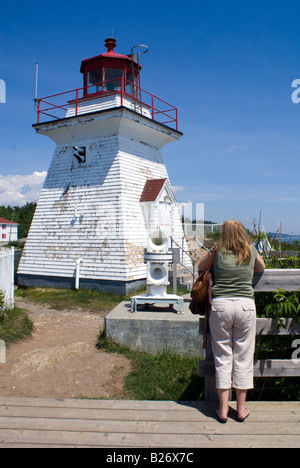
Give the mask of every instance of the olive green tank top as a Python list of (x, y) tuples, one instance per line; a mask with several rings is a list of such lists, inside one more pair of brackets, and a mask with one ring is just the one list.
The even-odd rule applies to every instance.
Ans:
[(222, 249), (216, 253), (213, 264), (214, 268), (214, 284), (212, 292), (212, 298), (227, 297), (241, 297), (254, 298), (254, 292), (252, 284), (253, 283), (254, 265), (257, 258), (257, 252), (254, 246), (252, 246), (252, 251), (250, 263), (245, 265), (236, 264), (234, 253)]

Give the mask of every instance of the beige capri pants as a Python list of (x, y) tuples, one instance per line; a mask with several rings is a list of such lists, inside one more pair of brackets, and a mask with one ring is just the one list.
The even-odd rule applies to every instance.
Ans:
[(216, 372), (216, 389), (228, 389), (232, 388), (243, 389), (248, 389), (253, 388), (253, 363), (255, 346), (256, 330), (256, 309), (254, 300), (246, 298), (216, 298), (212, 300), (212, 306), (209, 320), (210, 332)]

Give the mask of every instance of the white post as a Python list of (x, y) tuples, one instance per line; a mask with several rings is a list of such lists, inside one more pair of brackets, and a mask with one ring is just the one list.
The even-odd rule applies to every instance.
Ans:
[(79, 288), (80, 271), (80, 263), (82, 262), (82, 258), (76, 260), (76, 270), (75, 285), (75, 289), (78, 290)]
[(14, 308), (14, 271), (15, 255), (15, 251), (14, 247), (11, 247), (11, 308)]

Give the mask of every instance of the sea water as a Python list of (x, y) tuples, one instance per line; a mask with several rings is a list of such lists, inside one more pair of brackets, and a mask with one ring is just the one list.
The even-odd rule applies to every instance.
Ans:
[[(299, 241), (300, 243), (300, 235), (299, 235), (281, 234), (281, 240), (282, 242), (286, 242), (291, 243), (295, 241)], [(269, 233), (268, 235), (269, 239), (274, 239), (274, 237), (277, 241), (279, 237), (277, 232), (275, 236), (275, 233)]]

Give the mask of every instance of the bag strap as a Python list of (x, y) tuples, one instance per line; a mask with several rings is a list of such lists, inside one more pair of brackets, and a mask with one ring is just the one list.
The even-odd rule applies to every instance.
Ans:
[(210, 256), (208, 265), (207, 266), (205, 270), (206, 271), (210, 271), (212, 267), (216, 251), (216, 248), (214, 248)]

